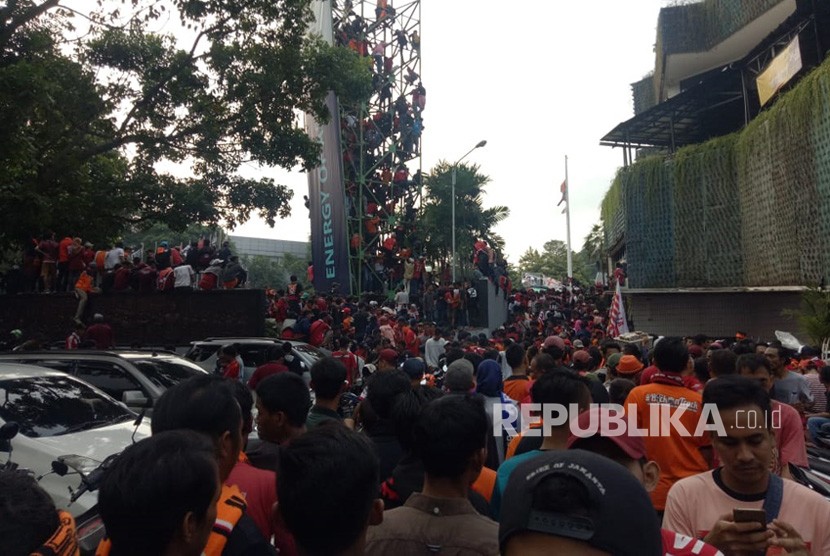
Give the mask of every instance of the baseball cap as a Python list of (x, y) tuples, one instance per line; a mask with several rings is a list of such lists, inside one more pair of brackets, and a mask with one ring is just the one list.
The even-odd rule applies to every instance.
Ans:
[(393, 364), (397, 363), (398, 358), (398, 354), (395, 350), (386, 348), (380, 351), (378, 355), (379, 355), (379, 359)]
[(564, 351), (566, 347), (564, 340), (559, 336), (551, 335), (545, 339), (543, 344), (543, 348), (548, 348), (554, 346)]
[(626, 455), (635, 460), (639, 460), (646, 457), (646, 450), (643, 437), (629, 435), (629, 427), (623, 427), (622, 435), (616, 428), (612, 429), (614, 434), (603, 434), (603, 424), (608, 423), (613, 413), (607, 408), (595, 406), (579, 414), (576, 423), (578, 430), (588, 432), (595, 428), (597, 433), (586, 436), (578, 436), (572, 432), (576, 428), (572, 424), (571, 433), (566, 444), (566, 448), (579, 448), (580, 441), (599, 435), (617, 445)]
[(474, 367), (471, 361), (463, 358), (454, 361), (448, 366), (443, 384), (446, 389), (450, 391), (466, 391), (470, 389), (474, 382)]
[(617, 365), (622, 357), (622, 353), (614, 353), (607, 357), (606, 364), (606, 368), (616, 370)]
[(426, 371), (426, 366), (423, 360), (419, 358), (409, 358), (403, 362), (402, 370), (409, 376), (410, 379), (421, 379)]
[(642, 370), (644, 367), (643, 363), (633, 355), (623, 355), (620, 359), (615, 369), (618, 375), (632, 375)]
[(573, 343), (573, 347), (579, 349), (583, 349), (584, 347), (584, 345), (582, 341), (578, 339), (575, 339)]
[[(545, 452), (518, 465), (511, 474), (503, 496), (499, 534), (499, 540), (502, 551), (512, 535), (527, 531), (573, 539), (617, 556), (659, 556), (663, 554), (660, 522), (644, 487), (625, 467), (603, 456), (582, 450), (570, 450)], [(563, 488), (573, 487), (573, 496), (561, 497), (547, 496), (546, 487), (556, 477), (564, 480)], [(563, 498), (578, 500), (583, 507), (575, 511), (569, 503), (562, 503)]]
[(574, 362), (586, 363), (591, 362), (592, 358), (588, 352), (584, 350), (578, 350), (573, 353), (572, 358)]

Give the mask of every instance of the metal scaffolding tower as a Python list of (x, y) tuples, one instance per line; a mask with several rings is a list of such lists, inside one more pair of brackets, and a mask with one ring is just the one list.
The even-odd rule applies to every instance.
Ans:
[(390, 0), (332, 1), (335, 43), (352, 49), (364, 56), (373, 73), (373, 91), (369, 101), (358, 106), (340, 106), (340, 123), (350, 267), (350, 290), (353, 295), (371, 291), (382, 293), (402, 281), (405, 260), (418, 255), (422, 248), (417, 219), (421, 206), (422, 181), (421, 144), (426, 91), (421, 82), (420, 30), (421, 0), (394, 3)]

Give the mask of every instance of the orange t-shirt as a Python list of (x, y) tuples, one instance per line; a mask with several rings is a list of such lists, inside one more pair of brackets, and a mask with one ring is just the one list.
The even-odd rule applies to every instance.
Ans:
[[(644, 438), (646, 453), (649, 459), (656, 461), (660, 467), (660, 478), (657, 486), (651, 493), (652, 502), (657, 510), (664, 510), (668, 492), (672, 485), (680, 479), (710, 470), (708, 464), (700, 451), (701, 447), (712, 445), (707, 432), (699, 437), (694, 436), (703, 407), (701, 394), (680, 385), (652, 382), (654, 383), (636, 387), (629, 393), (625, 403), (626, 414), (635, 409), (637, 428), (648, 431)], [(662, 411), (659, 406), (668, 406), (668, 415), (674, 415), (682, 405), (687, 409), (677, 419), (689, 433), (686, 437), (675, 427), (668, 427), (668, 419), (665, 419), (665, 427), (655, 418), (657, 429), (652, 430), (650, 420), (650, 411)]]
[[(514, 456), (523, 437), (521, 432), (511, 439), (505, 454), (505, 460), (506, 460)], [(540, 422), (529, 423), (529, 428), (540, 428), (543, 424)]]
[(504, 380), (503, 386), (503, 390), (506, 395), (520, 404), (526, 399), (530, 392), (530, 387), (532, 383), (528, 376), (511, 376)]
[(482, 467), (481, 472), (476, 480), (472, 485), (472, 489), (486, 499), (488, 503), (490, 502), (496, 483), (497, 472), (487, 467)]
[(84, 291), (88, 293), (92, 291), (92, 277), (86, 272), (82, 272), (75, 285), (75, 288)]

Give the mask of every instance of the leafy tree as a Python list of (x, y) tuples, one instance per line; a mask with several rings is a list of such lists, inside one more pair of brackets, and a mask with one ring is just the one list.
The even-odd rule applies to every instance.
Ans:
[[(119, 3), (99, 1), (81, 16), (53, 0), (14, 0), (0, 6), (0, 203), (7, 217), (0, 224), (0, 243), (11, 244), (42, 228), (55, 228), (98, 242), (115, 237), (128, 226), (147, 226), (159, 222), (179, 231), (193, 223), (216, 224), (223, 221), (231, 228), (257, 214), (271, 224), (288, 214), (292, 191), (269, 178), (249, 179), (236, 174), (242, 164), (313, 168), (320, 149), (297, 124), (297, 111), (310, 113), (319, 121), (329, 120), (325, 99), (331, 89), (347, 104), (367, 99), (371, 88), (371, 72), (358, 55), (347, 49), (329, 46), (306, 35), (312, 16), (308, 0), (126, 0)], [(150, 31), (165, 20), (178, 21), (190, 40), (186, 45), (170, 35)], [(185, 177), (163, 171), (175, 163), (190, 167)]]
[[(541, 252), (533, 248), (529, 248), (523, 253), (518, 262), (519, 267), (522, 273), (540, 273), (564, 282), (567, 277), (567, 247), (565, 242), (558, 240), (550, 240), (544, 244)], [(585, 257), (582, 253), (572, 253), (573, 273), (576, 280), (584, 284), (593, 284), (595, 273), (586, 272)]]
[(242, 256), (241, 261), (248, 271), (248, 286), (252, 288), (272, 288), (277, 289), (287, 287), (290, 275), (297, 275), (303, 282), (308, 262), (287, 252), (280, 260), (275, 260), (269, 257), (258, 255), (252, 257)]
[(601, 224), (594, 224), (591, 230), (584, 240), (582, 251), (585, 255), (586, 260), (597, 263), (602, 264), (604, 256), (604, 232)]
[[(509, 216), (509, 207), (497, 206), (485, 209), (483, 205), (484, 188), (490, 181), (489, 177), (479, 173), (479, 166), (462, 164), (457, 167), (455, 208), (456, 212), (456, 242), (458, 267), (462, 269), (470, 267), (473, 245), (477, 239), (483, 239), (499, 252), (504, 249), (504, 240), (492, 230), (495, 226)], [(425, 252), (430, 259), (451, 262), (452, 256), (452, 165), (442, 160), (425, 179), (427, 198), (423, 210), (422, 225)]]
[(248, 286), (252, 288), (279, 288), (284, 287), (287, 282), (287, 277), (284, 269), (280, 263), (268, 257), (261, 255), (256, 255), (252, 257), (245, 256), (241, 257), (241, 262), (248, 271)]

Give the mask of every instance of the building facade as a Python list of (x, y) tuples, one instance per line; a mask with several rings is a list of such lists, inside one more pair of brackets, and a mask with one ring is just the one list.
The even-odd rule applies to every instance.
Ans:
[[(602, 203), (602, 216), (610, 265), (624, 260), (628, 271), (626, 296), (636, 327), (658, 333), (687, 326), (684, 331), (726, 336), (740, 329), (754, 336), (770, 338), (776, 326), (795, 330), (798, 326), (786, 311), (798, 311), (802, 290), (822, 284), (830, 273), (830, 178), (830, 64), (824, 61), (830, 41), (830, 8), (827, 3), (804, 0), (709, 0), (661, 9), (658, 21), (654, 73), (633, 85), (635, 117), (619, 124), (601, 140), (601, 144), (623, 149), (623, 165)], [(727, 314), (719, 310), (700, 312), (702, 307), (733, 307)]]

